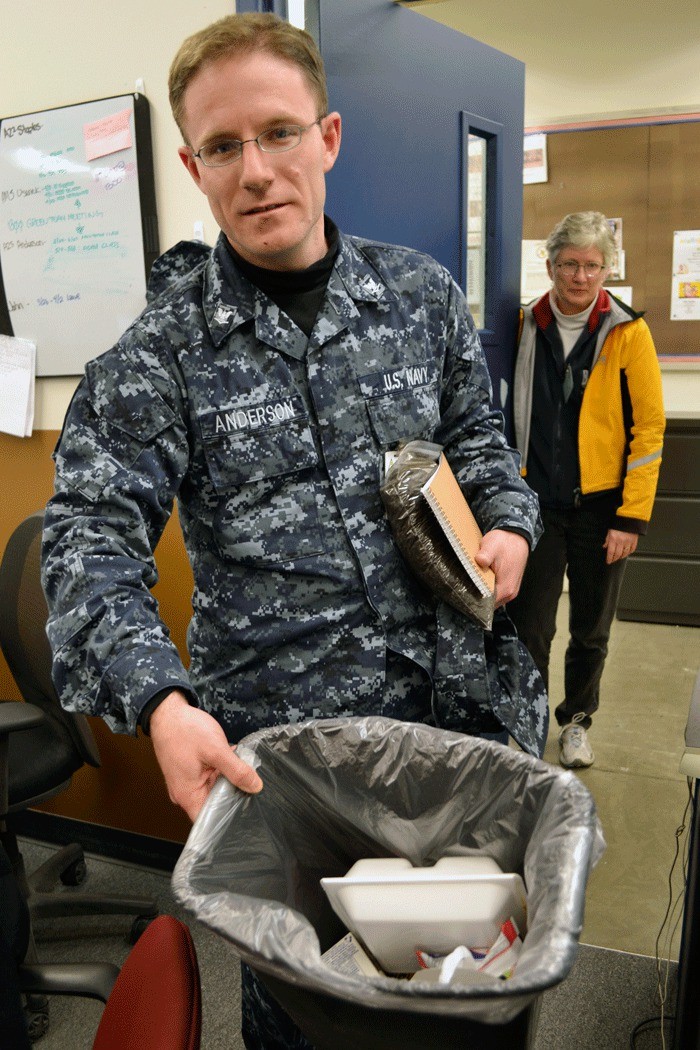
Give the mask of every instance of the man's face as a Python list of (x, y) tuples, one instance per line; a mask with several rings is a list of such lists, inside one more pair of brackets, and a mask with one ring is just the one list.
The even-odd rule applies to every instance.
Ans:
[[(207, 167), (184, 146), (178, 152), (194, 181), (206, 196), (215, 219), (235, 250), (251, 264), (280, 271), (304, 269), (323, 257), (327, 249), (324, 233), (325, 174), (333, 167), (340, 145), (340, 116), (334, 112), (303, 133), (299, 146), (278, 154), (263, 153), (255, 142), (247, 142), (240, 158), (221, 168)], [(307, 126), (319, 118), (318, 104), (300, 68), (265, 51), (247, 54), (228, 56), (205, 65), (190, 82), (184, 96), (184, 131), (193, 151), (221, 139), (251, 140), (267, 130), (284, 125)]]
[[(605, 268), (603, 255), (597, 248), (580, 249), (568, 246), (560, 251), (553, 266), (547, 259), (547, 268), (549, 276), (553, 283), (557, 306), (565, 315), (572, 315), (584, 311), (597, 297), (608, 272)], [(592, 275), (588, 275), (586, 267)], [(591, 273), (597, 269), (596, 274)]]

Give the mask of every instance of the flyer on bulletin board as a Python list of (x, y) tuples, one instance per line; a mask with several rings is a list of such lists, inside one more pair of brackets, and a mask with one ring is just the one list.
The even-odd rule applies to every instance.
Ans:
[(543, 134), (529, 134), (524, 136), (524, 155), (523, 178), (524, 184), (543, 183), (548, 182), (547, 155), (547, 136)]
[(700, 229), (690, 231), (675, 231), (673, 245), (673, 267), (670, 320), (700, 320)]
[(525, 304), (539, 297), (552, 286), (547, 269), (547, 253), (545, 240), (525, 239), (522, 243), (521, 284), (521, 304)]

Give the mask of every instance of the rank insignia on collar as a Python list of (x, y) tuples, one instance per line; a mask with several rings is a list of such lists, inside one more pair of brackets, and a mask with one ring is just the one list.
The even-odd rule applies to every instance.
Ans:
[(382, 293), (382, 286), (372, 277), (367, 276), (362, 279), (362, 284), (363, 290), (372, 295), (376, 296)]

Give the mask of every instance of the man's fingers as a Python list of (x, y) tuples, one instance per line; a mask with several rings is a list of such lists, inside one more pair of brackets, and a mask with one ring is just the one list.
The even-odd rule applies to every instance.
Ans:
[(262, 780), (254, 769), (235, 754), (235, 750), (227, 747), (221, 756), (221, 760), (218, 764), (219, 768), (212, 768), (200, 785), (192, 788), (178, 798), (171, 797), (187, 814), (193, 824), (206, 801), (216, 781), (220, 775), (224, 775), (228, 781), (246, 793), (255, 794), (261, 791), (263, 786)]
[(219, 767), (222, 774), (235, 786), (246, 793), (253, 794), (260, 793), (264, 784), (255, 769), (239, 757), (233, 748), (229, 748), (222, 760)]
[(200, 709), (190, 706), (185, 697), (174, 690), (154, 711), (150, 721), (151, 736), (157, 758), (164, 776), (171, 800), (185, 811), (191, 820), (195, 820), (220, 774), (225, 776), (233, 785), (248, 793), (258, 793), (262, 788), (262, 781), (256, 771), (238, 756), (228, 742), (221, 726), (211, 715)]

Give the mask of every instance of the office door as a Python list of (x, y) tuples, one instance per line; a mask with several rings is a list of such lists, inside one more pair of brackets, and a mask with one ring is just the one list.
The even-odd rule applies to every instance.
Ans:
[(509, 414), (509, 389), (520, 286), (524, 88), (523, 63), (388, 0), (306, 0), (306, 25), (319, 41), (328, 77), (331, 109), (339, 110), (344, 121), (341, 154), (328, 180), (328, 213), (344, 231), (425, 250), (446, 266), (468, 297), (477, 321), (492, 376), (496, 403)]

